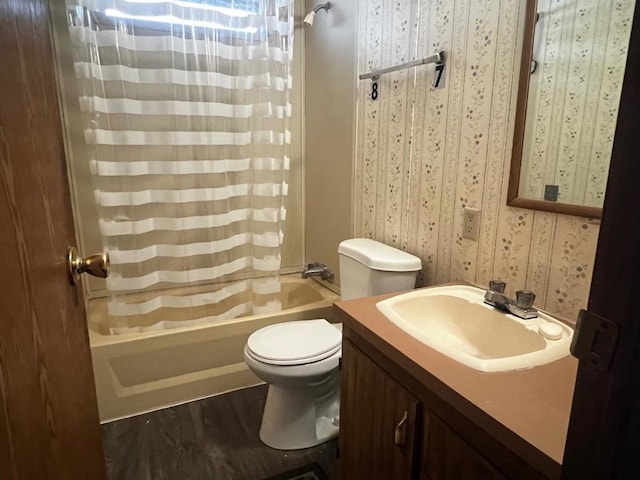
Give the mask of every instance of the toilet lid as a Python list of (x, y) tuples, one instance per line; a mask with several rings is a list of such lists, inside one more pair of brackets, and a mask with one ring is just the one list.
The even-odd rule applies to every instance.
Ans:
[(265, 363), (280, 365), (299, 365), (322, 360), (336, 353), (341, 347), (342, 336), (340, 331), (324, 319), (299, 321), (276, 324), (261, 329), (253, 333), (247, 341), (247, 347), (250, 354), (256, 359)]

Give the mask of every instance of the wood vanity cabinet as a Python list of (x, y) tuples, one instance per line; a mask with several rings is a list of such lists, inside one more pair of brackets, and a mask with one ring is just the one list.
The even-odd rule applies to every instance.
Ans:
[(341, 473), (341, 479), (411, 479), (416, 469), (419, 443), (417, 439), (421, 405), (419, 401), (393, 380), (390, 376), (347, 340), (344, 340), (342, 349), (341, 410), (339, 469)]
[(457, 479), (507, 480), (504, 476), (486, 459), (463, 439), (441, 419), (425, 408), (423, 418), (422, 441), (422, 453), (419, 476), (420, 480), (450, 480)]
[(430, 407), (429, 403), (418, 398), (399, 383), (380, 366), (346, 337), (343, 341), (341, 392), (341, 425), (339, 445), (339, 468), (341, 480), (407, 480), (411, 479), (428, 480), (503, 480), (507, 478), (489, 461), (442, 420)]

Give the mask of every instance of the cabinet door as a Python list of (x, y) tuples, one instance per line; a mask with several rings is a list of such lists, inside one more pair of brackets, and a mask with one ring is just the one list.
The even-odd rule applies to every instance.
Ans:
[(339, 468), (342, 480), (379, 479), (401, 480), (414, 478), (417, 452), (415, 447), (416, 431), (420, 405), (418, 401), (390, 377), (367, 356), (345, 338), (343, 345), (340, 438), (339, 442), (340, 450)]
[(425, 409), (424, 414), (424, 427), (421, 469), (420, 474), (420, 480), (459, 480), (463, 479), (484, 480), (507, 480), (504, 476), (477, 451), (458, 435), (446, 424), (430, 411)]

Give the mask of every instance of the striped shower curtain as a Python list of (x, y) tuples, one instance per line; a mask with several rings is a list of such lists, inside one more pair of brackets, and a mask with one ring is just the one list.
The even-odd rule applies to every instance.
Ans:
[(103, 246), (111, 255), (112, 269), (107, 284), (109, 294), (106, 327), (111, 334), (194, 325), (279, 309), (279, 278), (287, 184), (293, 32), (293, 0), (67, 0), (67, 14), (88, 154)]

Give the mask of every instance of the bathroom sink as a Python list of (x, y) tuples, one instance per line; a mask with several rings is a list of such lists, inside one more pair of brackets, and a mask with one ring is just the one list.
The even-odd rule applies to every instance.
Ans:
[(546, 364), (560, 359), (568, 355), (573, 332), (571, 327), (540, 311), (537, 318), (525, 320), (498, 310), (484, 303), (484, 289), (468, 286), (454, 285), (417, 290), (389, 298), (376, 304), (377, 308), (392, 322), (410, 335), (428, 346), (461, 363), (479, 371), (496, 372), (524, 369)]

